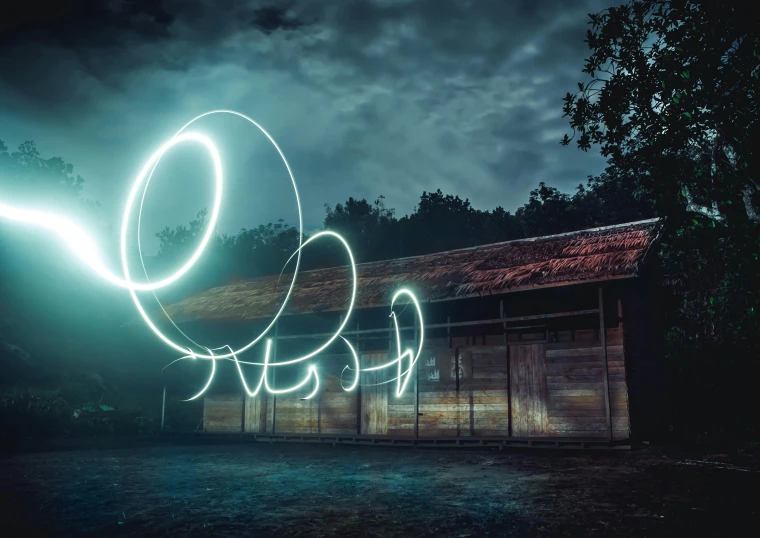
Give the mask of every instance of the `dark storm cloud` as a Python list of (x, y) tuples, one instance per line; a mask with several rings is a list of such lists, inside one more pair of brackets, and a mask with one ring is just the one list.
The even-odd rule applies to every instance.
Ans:
[[(561, 118), (561, 97), (581, 80), (587, 13), (607, 6), (596, 0), (569, 2), (557, 0), (349, 0), (334, 2), (304, 0), (270, 1), (94, 0), (56, 4), (49, 10), (32, 1), (3, 19), (0, 36), (0, 138), (15, 144), (29, 133), (46, 153), (63, 154), (85, 175), (89, 191), (106, 205), (121, 192), (106, 181), (115, 166), (134, 162), (181, 121), (207, 109), (229, 107), (250, 113), (269, 128), (286, 149), (304, 193), (306, 222), (318, 226), (324, 201), (333, 204), (351, 195), (370, 198), (385, 194), (388, 204), (408, 213), (421, 190), (441, 189), (468, 197), (477, 207), (514, 209), (541, 180), (568, 190), (602, 169), (602, 159), (557, 144), (568, 123)], [(227, 232), (276, 218), (280, 206), (271, 204), (243, 212)], [(167, 224), (182, 222), (186, 216), (168, 211)], [(147, 142), (134, 142), (136, 134), (147, 134)], [(259, 220), (250, 223), (252, 211)]]

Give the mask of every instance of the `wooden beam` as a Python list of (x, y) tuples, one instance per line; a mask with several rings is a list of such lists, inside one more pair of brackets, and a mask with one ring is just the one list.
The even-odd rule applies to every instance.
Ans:
[[(414, 393), (415, 397), (415, 415), (414, 432), (415, 438), (419, 438), (419, 371), (419, 365), (418, 361), (415, 365), (414, 373), (415, 377)], [(414, 328), (415, 326), (414, 337), (415, 353), (417, 348), (419, 345), (418, 319), (415, 316)]]
[[(600, 311), (597, 309), (582, 310), (536, 315), (505, 318), (501, 317), (500, 318), (451, 323), (429, 324), (425, 326), (426, 330), (442, 328), (461, 327), (500, 324), (518, 321), (527, 321), (565, 317), (597, 314)], [(358, 331), (343, 331), (340, 335), (347, 336), (362, 335), (384, 333), (389, 333), (396, 330), (392, 326), (387, 329), (366, 329)], [(278, 338), (282, 340), (288, 339), (317, 338), (332, 337), (335, 333), (314, 333), (310, 334), (283, 335)], [(415, 326), (398, 327), (400, 332), (415, 330)], [(520, 327), (512, 327), (509, 329), (517, 329)]]
[[(503, 330), (503, 338), (506, 349), (505, 352), (507, 376), (507, 402), (508, 406), (507, 413), (507, 420), (508, 424), (507, 433), (510, 438), (512, 435), (512, 401), (511, 397), (512, 393), (511, 388), (511, 360), (510, 347), (508, 343), (507, 324), (505, 320), (502, 326)], [(505, 319), (504, 314), (504, 302), (502, 298), (500, 302), (500, 318)]]
[[(356, 422), (357, 434), (361, 434), (361, 415), (362, 411), (361, 407), (362, 391), (360, 380), (357, 383), (357, 389), (356, 393), (357, 397), (356, 408)], [(358, 335), (356, 339), (356, 344), (359, 363), (359, 369), (356, 373), (357, 376), (359, 376), (361, 371), (362, 361), (362, 352), (359, 337), (358, 339)], [(357, 333), (360, 329), (359, 323), (357, 321)]]
[[(278, 330), (279, 322), (275, 322), (275, 334), (274, 338), (271, 362), (274, 363), (276, 362), (277, 351), (278, 335)], [(272, 420), (272, 435), (276, 434), (276, 400), (277, 396), (276, 393), (273, 393), (272, 398), (273, 405)], [(276, 368), (271, 368), (272, 374), (272, 387), (276, 387)]]
[[(507, 337), (507, 324), (505, 320), (502, 324), (503, 332), (503, 342), (506, 346), (508, 340)], [(500, 319), (504, 320), (505, 319), (504, 314), (504, 301), (502, 298), (500, 301), (500, 316), (499, 314)]]
[(610, 442), (613, 439), (612, 426), (609, 384), (608, 373), (608, 357), (606, 341), (606, 333), (604, 313), (603, 302), (603, 291), (601, 287), (598, 290), (599, 315), (600, 325), (599, 332), (603, 358), (604, 360), (604, 370), (603, 374), (606, 412), (608, 435)]
[(165, 419), (165, 415), (166, 393), (166, 385), (164, 385), (163, 390), (162, 404), (161, 415), (161, 424), (160, 431), (162, 432), (164, 431)]
[(244, 390), (242, 398), (241, 422), (241, 430), (240, 428), (241, 434), (245, 432), (246, 410), (246, 398), (247, 394)]
[[(569, 283), (564, 281), (562, 282), (514, 287), (509, 290), (494, 294), (474, 293), (438, 299), (429, 299), (420, 301), (431, 304), (456, 301), (493, 295), (500, 295), (562, 287), (600, 284), (615, 280), (636, 279), (639, 275), (629, 275), (609, 276)], [(242, 317), (237, 316), (217, 318), (202, 316), (190, 319), (178, 317), (173, 320), (178, 323), (185, 323), (201, 321), (210, 321), (221, 322), (238, 321), (242, 319), (259, 319), (271, 317), (274, 313), (266, 312)], [(316, 311), (301, 311), (290, 315), (304, 315), (321, 313), (340, 312), (345, 311), (344, 307), (323, 309)], [(390, 307), (389, 303), (381, 302), (380, 303), (366, 304), (355, 306), (355, 309)], [(125, 322), (122, 326), (137, 325), (138, 320)]]

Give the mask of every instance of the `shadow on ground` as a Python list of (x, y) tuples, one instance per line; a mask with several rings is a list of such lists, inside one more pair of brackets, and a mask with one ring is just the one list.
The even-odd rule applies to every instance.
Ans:
[(498, 452), (455, 449), (384, 448), (251, 443), (232, 445), (165, 445), (13, 455), (0, 460), (0, 501), (4, 527), (16, 535), (98, 536), (339, 536), (343, 537), (440, 536), (722, 536), (758, 526), (756, 496), (760, 479), (757, 465), (720, 456), (708, 458), (650, 449), (618, 453)]

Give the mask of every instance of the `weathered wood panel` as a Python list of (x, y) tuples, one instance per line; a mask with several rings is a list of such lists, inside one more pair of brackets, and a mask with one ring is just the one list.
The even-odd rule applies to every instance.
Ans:
[[(357, 391), (347, 392), (341, 387), (341, 381), (339, 376), (324, 376), (321, 383), (320, 393), (318, 397), (317, 424), (318, 433), (331, 434), (352, 434), (357, 432), (357, 401), (358, 395)], [(335, 357), (330, 359), (341, 369), (346, 363), (346, 358)], [(344, 382), (347, 387), (353, 382), (351, 374), (346, 374)], [(336, 367), (331, 371), (339, 371)]]
[[(419, 389), (419, 426), (418, 433), (420, 437), (451, 436), (460, 435), (462, 430), (469, 430), (469, 409), (466, 402), (457, 392), (457, 379), (472, 373), (468, 365), (464, 364), (461, 356), (457, 354), (455, 349), (439, 347), (424, 349), (418, 361)], [(396, 404), (395, 416), (407, 416), (413, 427), (414, 417), (414, 401), (409, 404)]]
[(462, 361), (461, 377), (459, 383), (459, 411), (462, 418), (459, 434), (463, 436), (505, 436), (509, 434), (509, 413), (507, 348), (503, 345), (494, 345), (490, 346), (473, 346), (457, 349), (457, 359)]
[(304, 387), (295, 391), (276, 395), (275, 410), (275, 433), (318, 433), (318, 409), (319, 403), (316, 397), (306, 400), (302, 399), (312, 394), (316, 383), (313, 378)]
[(241, 432), (243, 424), (243, 398), (239, 395), (215, 395), (204, 397), (203, 420), (203, 430), (210, 432)]
[(544, 343), (530, 345), (511, 345), (510, 353), (512, 420), (512, 434), (517, 437), (534, 437), (547, 435), (549, 428), (547, 407), (548, 393)]
[[(320, 390), (313, 399), (301, 400), (314, 389), (311, 384), (296, 393), (276, 395), (262, 394), (254, 398), (210, 397), (204, 402), (204, 426), (209, 431), (271, 432), (275, 422), (277, 433), (351, 434), (357, 432), (374, 435), (413, 436), (416, 418), (420, 437), (448, 436), (509, 436), (510, 400), (509, 388), (511, 384), (512, 435), (522, 437), (548, 436), (557, 437), (605, 437), (607, 433), (603, 376), (604, 362), (596, 330), (546, 332), (544, 342), (508, 341), (512, 363), (508, 364), (507, 345), (471, 345), (457, 348), (431, 347), (424, 350), (417, 364), (418, 394), (414, 392), (416, 378), (412, 376), (403, 395), (397, 398), (395, 377), (398, 372), (396, 368), (361, 373), (361, 389), (347, 393), (341, 386), (340, 373), (351, 360), (348, 356), (331, 355), (319, 358)], [(608, 356), (611, 418), (614, 438), (628, 437), (629, 432), (628, 405), (624, 351), (620, 328), (608, 329)], [(385, 351), (361, 354), (362, 369), (388, 362)], [(466, 339), (477, 343), (487, 339), (479, 337)], [(346, 373), (345, 384), (354, 380)]]
[[(608, 436), (604, 386), (604, 362), (598, 332), (588, 333), (583, 341), (577, 341), (579, 331), (575, 331), (576, 340), (561, 340), (547, 345), (546, 364), (548, 395), (548, 435), (560, 437), (604, 437)], [(610, 407), (614, 439), (627, 438), (629, 433), (627, 391), (624, 353), (621, 327), (607, 329), (608, 377), (610, 392)], [(595, 339), (590, 338), (591, 334), (596, 335)]]
[[(363, 372), (361, 379), (361, 434), (382, 435), (388, 434), (391, 427), (396, 428), (397, 420), (390, 411), (388, 398), (389, 386), (395, 387), (395, 383), (384, 383), (388, 378), (388, 369), (383, 369)], [(362, 369), (378, 366), (388, 361), (388, 354), (384, 352), (376, 353), (363, 353), (360, 357)], [(412, 418), (412, 428), (414, 422)], [(393, 421), (390, 420), (393, 415)]]
[(254, 433), (265, 433), (267, 425), (267, 395), (262, 391), (253, 397), (246, 394), (245, 398), (244, 421), (243, 431)]

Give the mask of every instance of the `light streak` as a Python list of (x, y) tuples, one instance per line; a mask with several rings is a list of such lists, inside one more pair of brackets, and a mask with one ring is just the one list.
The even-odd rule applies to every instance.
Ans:
[[(355, 260), (349, 245), (343, 237), (333, 231), (322, 231), (303, 241), (303, 219), (299, 193), (292, 170), (284, 154), (271, 135), (258, 123), (244, 114), (230, 110), (213, 110), (197, 116), (185, 124), (174, 136), (159, 147), (146, 162), (131, 187), (124, 210), (120, 235), (120, 252), (123, 277), (117, 276), (107, 268), (94, 241), (81, 227), (64, 216), (49, 212), (23, 208), (0, 202), (0, 217), (20, 223), (44, 228), (58, 237), (80, 261), (101, 278), (128, 291), (139, 313), (146, 324), (158, 338), (170, 347), (184, 355), (168, 364), (164, 369), (183, 360), (211, 360), (211, 369), (208, 380), (200, 391), (186, 401), (194, 400), (204, 395), (211, 386), (217, 370), (216, 363), (220, 360), (234, 360), (246, 393), (252, 397), (257, 396), (263, 387), (269, 394), (285, 394), (300, 390), (313, 380), (314, 386), (310, 394), (302, 399), (310, 399), (319, 392), (320, 382), (316, 365), (310, 365), (303, 380), (288, 388), (279, 389), (269, 385), (268, 376), (269, 369), (308, 361), (321, 353), (340, 337), (347, 346), (355, 366), (346, 365), (340, 376), (341, 387), (348, 393), (360, 385), (361, 372), (382, 370), (397, 365), (397, 376), (380, 384), (396, 382), (396, 396), (401, 396), (407, 387), (423, 347), (424, 327), (420, 305), (413, 293), (407, 289), (398, 290), (392, 298), (390, 315), (394, 324), (398, 356), (384, 364), (362, 369), (358, 354), (350, 342), (340, 335), (347, 325), (356, 303), (358, 280)], [(286, 262), (285, 267), (296, 257), (295, 269), (286, 295), (278, 311), (264, 330), (240, 349), (224, 346), (213, 350), (196, 343), (175, 324), (158, 299), (155, 292), (179, 280), (194, 266), (211, 240), (220, 214), (224, 182), (222, 165), (218, 150), (209, 138), (197, 132), (186, 132), (187, 128), (200, 119), (213, 114), (229, 114), (242, 118), (260, 130), (275, 148), (285, 166), (295, 194), (299, 223), (299, 246)], [(205, 149), (213, 163), (215, 187), (213, 205), (208, 225), (199, 245), (185, 263), (169, 276), (151, 283), (144, 263), (140, 240), (140, 231), (143, 209), (148, 187), (155, 171), (164, 154), (178, 144), (187, 142), (197, 143)], [(272, 338), (265, 338), (281, 316), (292, 294), (298, 274), (303, 247), (320, 238), (333, 238), (345, 248), (351, 269), (352, 287), (347, 311), (337, 329), (324, 343), (308, 353), (295, 358), (272, 362)], [(420, 334), (417, 349), (403, 349), (397, 318), (393, 308), (401, 296), (406, 296), (413, 305), (419, 320)], [(166, 317), (182, 336), (199, 349), (195, 351), (172, 340), (155, 325), (137, 296), (137, 292), (150, 291)], [(136, 204), (138, 209), (136, 234), (139, 258), (146, 278), (144, 283), (132, 281), (127, 254), (127, 244), (132, 214)], [(241, 361), (237, 358), (265, 339), (264, 362)], [(261, 376), (255, 389), (251, 390), (242, 369), (242, 364), (262, 367)], [(343, 375), (347, 370), (354, 372), (353, 382), (347, 388), (343, 384)], [(141, 190), (140, 202), (136, 203)], [(408, 364), (404, 370), (405, 358)]]
[[(196, 399), (203, 395), (207, 391), (211, 384), (214, 378), (216, 370), (216, 360), (211, 358), (211, 371), (210, 375), (206, 384), (196, 395), (189, 398), (184, 401), (191, 401)], [(188, 358), (196, 359), (195, 354), (183, 357), (183, 359)]]

